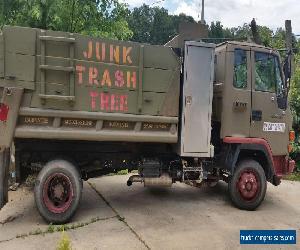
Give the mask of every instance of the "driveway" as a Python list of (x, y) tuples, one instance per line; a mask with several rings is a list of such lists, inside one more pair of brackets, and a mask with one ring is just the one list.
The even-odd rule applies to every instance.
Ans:
[[(73, 249), (212, 249), (254, 249), (253, 246), (239, 246), (239, 229), (297, 229), (297, 246), (268, 246), (260, 249), (300, 249), (299, 241), (300, 225), (300, 182), (283, 181), (281, 185), (277, 187), (269, 185), (264, 203), (255, 211), (242, 211), (232, 207), (227, 194), (227, 187), (226, 183), (220, 183), (214, 188), (204, 188), (200, 189), (177, 183), (168, 189), (147, 189), (139, 183), (127, 188), (126, 183), (128, 176), (106, 176), (85, 182), (81, 205), (71, 223), (65, 226), (66, 232), (70, 239)], [(25, 188), (21, 188), (14, 192), (10, 192), (10, 201), (0, 212), (0, 249), (55, 249), (62, 235), (60, 227), (47, 225), (36, 211), (32, 192)]]

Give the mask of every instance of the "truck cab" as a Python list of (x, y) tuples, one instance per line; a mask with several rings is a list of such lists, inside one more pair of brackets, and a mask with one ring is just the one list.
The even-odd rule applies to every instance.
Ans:
[(293, 133), (292, 128), (292, 117), (289, 105), (287, 99), (288, 93), (288, 87), (284, 78), (279, 53), (270, 48), (251, 43), (233, 42), (227, 42), (219, 45), (216, 49), (215, 66), (214, 98), (213, 101), (213, 119), (212, 117), (214, 143), (216, 147), (216, 152), (223, 154), (222, 160), (230, 171), (234, 171), (233, 169), (237, 162), (241, 161), (243, 158), (247, 159), (252, 158), (259, 162), (262, 166), (266, 175), (267, 180), (276, 185), (278, 185), (282, 176), (292, 170), (294, 166), (294, 162), (289, 160), (290, 137)]

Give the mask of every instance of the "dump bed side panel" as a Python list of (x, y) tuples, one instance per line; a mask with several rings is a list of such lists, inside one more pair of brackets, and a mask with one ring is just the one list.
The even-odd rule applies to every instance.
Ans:
[[(22, 86), (33, 91), (30, 107), (66, 110), (139, 114), (170, 116), (178, 117), (178, 107), (180, 63), (172, 49), (161, 46), (153, 46), (127, 42), (93, 38), (75, 34), (16, 27), (4, 27), (5, 43), (5, 73), (7, 84)], [(170, 102), (170, 97), (168, 93), (172, 93)]]
[(171, 48), (89, 37), (71, 33), (48, 31), (28, 28), (4, 26), (3, 31), (3, 40), (0, 39), (0, 52), (0, 67), (0, 87), (24, 89), (21, 102), (15, 136), (21, 138), (39, 138), (69, 140), (114, 141), (161, 142), (173, 143), (177, 142), (179, 104), (180, 72), (181, 65), (179, 57), (175, 54)]

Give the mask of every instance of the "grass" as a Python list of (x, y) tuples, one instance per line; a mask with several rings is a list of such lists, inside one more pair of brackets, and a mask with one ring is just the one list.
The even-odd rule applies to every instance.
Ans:
[(284, 177), (285, 180), (294, 181), (300, 181), (300, 172), (294, 172), (289, 175)]
[(111, 173), (107, 175), (109, 176), (122, 175), (127, 175), (129, 173), (128, 169), (123, 169), (125, 170), (121, 170), (115, 173)]
[(100, 221), (106, 220), (114, 218), (118, 218), (118, 216), (114, 216), (105, 218), (96, 217), (92, 218), (88, 221), (84, 222), (80, 222), (73, 224), (57, 225), (49, 224), (47, 229), (43, 230), (42, 230), (39, 228), (33, 231), (28, 232), (30, 233), (25, 233), (16, 235), (16, 238), (26, 238), (30, 236), (37, 235), (43, 235), (51, 233), (60, 232), (64, 232), (87, 226), (90, 224)]
[(63, 230), (62, 235), (62, 236), (59, 242), (58, 241), (58, 245), (56, 249), (59, 250), (71, 250), (72, 248), (71, 246), (71, 242), (69, 237)]

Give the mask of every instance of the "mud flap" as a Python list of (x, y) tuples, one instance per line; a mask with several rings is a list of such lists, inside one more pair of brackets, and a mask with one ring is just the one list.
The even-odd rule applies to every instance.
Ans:
[(8, 201), (8, 188), (9, 170), (9, 166), (10, 158), (9, 149), (5, 149), (4, 151), (0, 152), (0, 210)]

